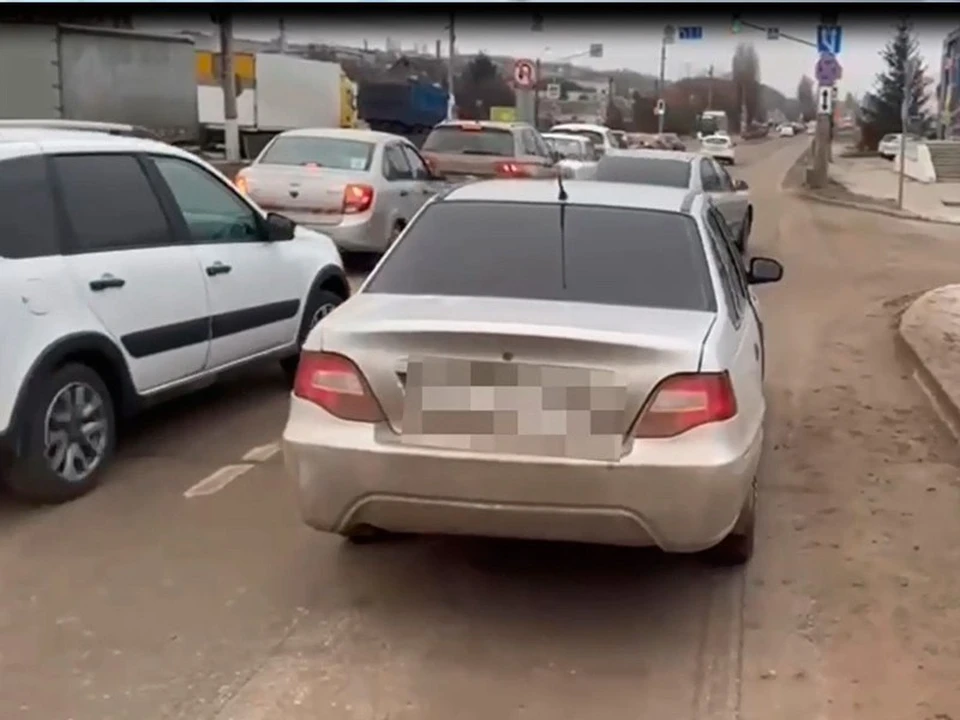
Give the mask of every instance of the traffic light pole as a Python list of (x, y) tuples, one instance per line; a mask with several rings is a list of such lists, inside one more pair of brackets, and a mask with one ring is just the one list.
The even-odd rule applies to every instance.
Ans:
[[(665, 80), (665, 73), (667, 50), (667, 31), (665, 27), (661, 43), (658, 90), (659, 100), (663, 100)], [(666, 106), (665, 101), (662, 104), (663, 111), (658, 114), (658, 135), (662, 135), (664, 130)]]

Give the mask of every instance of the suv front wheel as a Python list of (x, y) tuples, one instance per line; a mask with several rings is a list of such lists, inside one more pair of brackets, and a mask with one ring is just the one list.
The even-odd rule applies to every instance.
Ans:
[(86, 494), (96, 486), (115, 449), (116, 431), (114, 405), (109, 389), (97, 372), (83, 364), (71, 363), (35, 380), (26, 399), (27, 416), (23, 421), (20, 451), (5, 482), (15, 496), (28, 501), (49, 504), (66, 502)]

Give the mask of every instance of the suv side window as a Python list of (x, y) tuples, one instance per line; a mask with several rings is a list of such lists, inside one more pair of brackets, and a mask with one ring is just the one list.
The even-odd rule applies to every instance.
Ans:
[(391, 144), (384, 147), (383, 171), (384, 177), (388, 180), (397, 180), (412, 179), (413, 174), (410, 166), (398, 144)]
[(713, 231), (724, 240), (725, 254), (729, 259), (734, 269), (734, 277), (738, 293), (745, 301), (749, 299), (749, 288), (743, 265), (743, 259), (736, 247), (736, 242), (730, 232), (729, 227), (721, 214), (714, 207), (708, 211), (707, 217), (708, 223)]
[(59, 230), (48, 172), (46, 156), (33, 155), (0, 161), (0, 257), (11, 259), (24, 259), (61, 254)]
[(735, 192), (734, 182), (725, 168), (717, 162), (712, 161), (712, 165), (714, 170), (717, 175), (720, 185), (720, 189), (724, 192)]
[(712, 166), (712, 163), (706, 159), (702, 159), (700, 163), (700, 168), (702, 185), (704, 190), (710, 192), (719, 191), (721, 188), (720, 179)]
[(401, 149), (412, 171), (413, 178), (419, 180), (427, 180), (431, 178), (431, 173), (417, 151), (411, 146), (402, 144)]
[(215, 243), (256, 242), (262, 241), (259, 222), (253, 209), (239, 198), (221, 182), (198, 165), (179, 158), (158, 155), (151, 158), (154, 165), (169, 189), (184, 219), (192, 241), (200, 244)]
[(727, 244), (726, 240), (718, 233), (714, 223), (709, 222), (709, 211), (704, 219), (712, 253), (717, 264), (719, 274), (722, 287), (734, 326), (739, 327), (743, 312), (743, 301), (737, 289), (736, 271), (733, 266), (729, 253), (724, 250)]
[(69, 226), (70, 251), (80, 253), (137, 249), (177, 244), (159, 201), (138, 159), (132, 155), (116, 154), (55, 155), (52, 160)]

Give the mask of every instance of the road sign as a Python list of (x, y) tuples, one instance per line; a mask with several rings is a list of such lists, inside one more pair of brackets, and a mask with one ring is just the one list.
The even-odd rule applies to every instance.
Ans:
[(489, 113), (491, 121), (498, 122), (516, 122), (517, 118), (517, 111), (515, 107), (507, 106), (491, 106)]
[(834, 25), (819, 25), (817, 28), (817, 49), (820, 54), (829, 53), (837, 56), (841, 51), (842, 43), (842, 27)]
[(675, 26), (671, 25), (665, 25), (663, 33), (663, 40), (664, 44), (673, 44), (675, 40), (676, 32)]
[(819, 85), (824, 86), (833, 86), (842, 76), (842, 67), (836, 57), (836, 56), (830, 53), (822, 53), (815, 67), (815, 77)]
[(679, 40), (699, 40), (703, 39), (703, 30), (702, 26), (680, 26), (677, 30), (677, 35)]
[(833, 99), (832, 88), (829, 86), (823, 86), (818, 89), (818, 101), (817, 105), (819, 114), (829, 114), (832, 112), (833, 104)]
[(526, 59), (517, 59), (514, 64), (513, 77), (515, 85), (519, 88), (524, 89), (528, 89), (534, 87), (537, 81), (535, 65), (534, 61)]
[(770, 40), (778, 40), (780, 37), (780, 31), (779, 27), (768, 27), (766, 31), (767, 39)]
[(663, 99), (658, 99), (656, 105), (654, 109), (654, 114), (659, 116), (665, 114), (665, 103)]
[(602, 43), (592, 43), (589, 48), (589, 57), (594, 58), (603, 58), (603, 51), (604, 47)]
[(552, 83), (547, 85), (546, 90), (546, 95), (547, 99), (554, 100), (559, 100), (561, 96), (561, 84)]

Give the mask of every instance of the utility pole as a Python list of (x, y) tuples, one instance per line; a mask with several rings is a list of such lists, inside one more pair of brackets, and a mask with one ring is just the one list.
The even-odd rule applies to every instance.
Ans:
[[(663, 31), (661, 45), (658, 86), (658, 100), (664, 100), (665, 73), (666, 65), (668, 37), (672, 28), (666, 26)], [(658, 114), (658, 134), (662, 135), (664, 131), (666, 107), (665, 101), (662, 106), (664, 110)], [(672, 36), (668, 39), (672, 40)]]
[(708, 111), (712, 109), (713, 92), (714, 66), (711, 64), (709, 68), (708, 75), (707, 104), (706, 108)]
[(228, 11), (219, 16), (221, 63), (221, 86), (223, 94), (224, 124), (224, 140), (226, 160), (230, 162), (238, 162), (240, 158), (240, 149), (237, 104), (236, 98), (237, 92), (236, 81), (232, 17)]
[(909, 58), (904, 69), (903, 97), (901, 104), (901, 130), (898, 163), (898, 183), (897, 208), (903, 209), (903, 200), (905, 176), (905, 155), (910, 114), (910, 107), (914, 77), (916, 70), (916, 65), (913, 58)]
[(280, 54), (286, 54), (287, 50), (287, 39), (286, 28), (284, 19), (281, 16), (278, 20), (279, 32), (278, 41)]
[(447, 119), (451, 120), (455, 119), (455, 110), (454, 87), (455, 70), (454, 67), (456, 50), (455, 49), (456, 38), (455, 29), (455, 15), (451, 12), (449, 16), (448, 34), (448, 50), (449, 54), (447, 70), (447, 84), (448, 92)]

